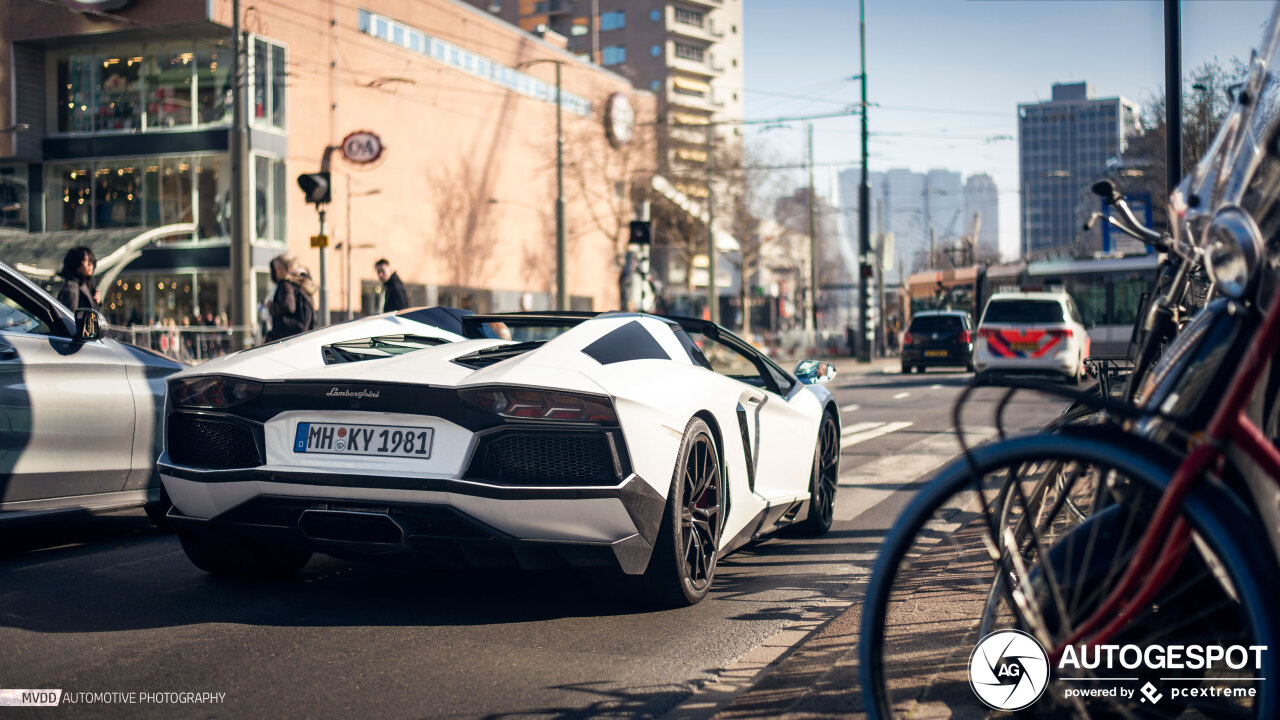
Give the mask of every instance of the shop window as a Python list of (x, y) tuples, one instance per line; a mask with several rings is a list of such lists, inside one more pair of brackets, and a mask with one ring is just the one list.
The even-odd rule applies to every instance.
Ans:
[(271, 87), (272, 103), (272, 125), (277, 128), (284, 129), (286, 120), (286, 103), (285, 99), (286, 77), (286, 70), (285, 51), (283, 47), (278, 45), (273, 45), (271, 49), (273, 82)]
[(254, 36), (253, 41), (252, 96), (253, 100), (252, 117), (255, 124), (284, 129), (286, 120), (286, 89), (287, 67), (284, 47)]
[(197, 65), (197, 104), (200, 123), (216, 123), (229, 122), (232, 114), (233, 91), (231, 73), (232, 58), (230, 49), (220, 44), (214, 48), (201, 50), (196, 53)]
[(74, 55), (56, 58), (55, 89), (57, 109), (57, 128), (59, 132), (142, 132), (158, 129), (189, 128), (196, 124), (223, 123), (229, 121), (231, 105), (231, 53), (225, 40), (208, 40), (193, 44), (169, 43), (120, 48), (94, 54)]
[(148, 226), (159, 226), (177, 223), (193, 222), (193, 160), (189, 157), (150, 158), (145, 164), (146, 221)]
[(141, 189), (142, 172), (139, 161), (126, 160), (99, 164), (94, 173), (93, 191), (94, 201), (94, 226), (100, 228), (142, 227), (142, 213), (143, 199)]
[(166, 128), (189, 126), (192, 122), (192, 85), (195, 54), (191, 52), (165, 52), (147, 59), (146, 86), (147, 127)]
[(111, 161), (53, 164), (48, 166), (46, 179), (49, 229), (75, 230), (124, 227), (151, 227), (179, 223), (198, 222), (198, 237), (225, 236), (229, 233), (229, 179), (223, 169), (227, 161), (223, 156), (173, 156), (157, 158), (136, 158)]
[(217, 237), (228, 237), (230, 233), (231, 201), (230, 190), (230, 174), (228, 170), (228, 159), (220, 156), (201, 156), (196, 158), (196, 183), (198, 195), (198, 236), (202, 238)]
[(254, 197), (255, 236), (259, 239), (284, 239), (284, 215), (279, 206), (287, 204), (283, 201), (285, 175), (283, 169), (283, 162), (261, 155), (254, 155)]
[(0, 227), (9, 228), (27, 229), (28, 205), (27, 166), (16, 166), (0, 167)]
[(73, 230), (88, 229), (92, 227), (92, 173), (90, 163), (50, 166), (49, 210), (48, 215), (50, 229)]
[(57, 65), (58, 101), (58, 131), (63, 132), (89, 132), (93, 130), (93, 91), (96, 74), (96, 65), (91, 57), (72, 57), (60, 60)]
[(269, 109), (270, 66), (269, 59), (269, 48), (267, 44), (255, 38), (253, 45), (253, 109), (252, 116), (254, 120), (265, 123), (268, 117)]
[(142, 58), (122, 55), (96, 58), (101, 67), (95, 79), (95, 95), (94, 130), (138, 130), (142, 123), (142, 109), (140, 101)]
[(276, 159), (272, 162), (273, 174), (273, 188), (274, 192), (273, 205), (274, 210), (272, 228), (272, 238), (283, 243), (287, 241), (287, 212), (288, 206), (286, 193), (288, 188), (286, 163)]

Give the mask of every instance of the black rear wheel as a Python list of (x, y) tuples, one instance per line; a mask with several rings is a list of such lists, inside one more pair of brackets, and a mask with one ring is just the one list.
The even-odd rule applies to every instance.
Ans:
[(687, 425), (675, 468), (664, 514), (649, 566), (645, 573), (645, 581), (655, 598), (664, 605), (683, 606), (696, 604), (706, 595), (714, 579), (724, 518), (725, 484), (716, 447), (709, 428), (703, 420), (694, 417)]
[(810, 484), (811, 488), (809, 514), (807, 518), (796, 526), (799, 532), (806, 535), (816, 536), (826, 534), (832, 526), (834, 515), (834, 506), (838, 482), (840, 454), (840, 434), (833, 416), (829, 412), (824, 414), (820, 427), (815, 448), (815, 455)]

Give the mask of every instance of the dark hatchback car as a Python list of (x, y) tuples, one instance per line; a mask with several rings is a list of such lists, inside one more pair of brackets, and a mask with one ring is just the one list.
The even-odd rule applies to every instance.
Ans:
[(914, 369), (922, 373), (926, 367), (949, 366), (973, 371), (973, 326), (969, 313), (961, 311), (925, 311), (914, 316), (903, 338), (901, 357), (902, 373), (909, 373)]

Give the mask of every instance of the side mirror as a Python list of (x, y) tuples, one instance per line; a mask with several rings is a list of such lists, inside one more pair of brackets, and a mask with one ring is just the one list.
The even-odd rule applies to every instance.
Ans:
[(75, 311), (76, 326), (74, 339), (78, 342), (84, 342), (102, 339), (106, 336), (107, 323), (105, 318), (99, 311), (87, 308), (80, 308)]
[(810, 385), (826, 383), (833, 379), (837, 373), (835, 366), (829, 362), (809, 359), (800, 361), (795, 368), (794, 374), (801, 383)]

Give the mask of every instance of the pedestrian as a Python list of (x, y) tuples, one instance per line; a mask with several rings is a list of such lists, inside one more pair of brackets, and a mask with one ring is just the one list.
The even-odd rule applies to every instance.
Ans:
[(315, 303), (313, 297), (316, 287), (309, 275), (299, 268), (294, 257), (283, 253), (271, 261), (271, 277), (276, 289), (266, 304), (271, 323), (270, 329), (264, 337), (267, 342), (285, 338), (315, 329)]
[(80, 308), (99, 309), (100, 296), (93, 279), (93, 274), (96, 267), (96, 258), (90, 248), (81, 246), (73, 248), (66, 253), (62, 269), (59, 274), (64, 280), (57, 299), (73, 313)]
[(375, 270), (379, 281), (383, 283), (383, 312), (393, 312), (402, 310), (409, 307), (406, 289), (397, 274), (391, 267), (389, 261), (384, 258), (378, 260), (375, 264)]

